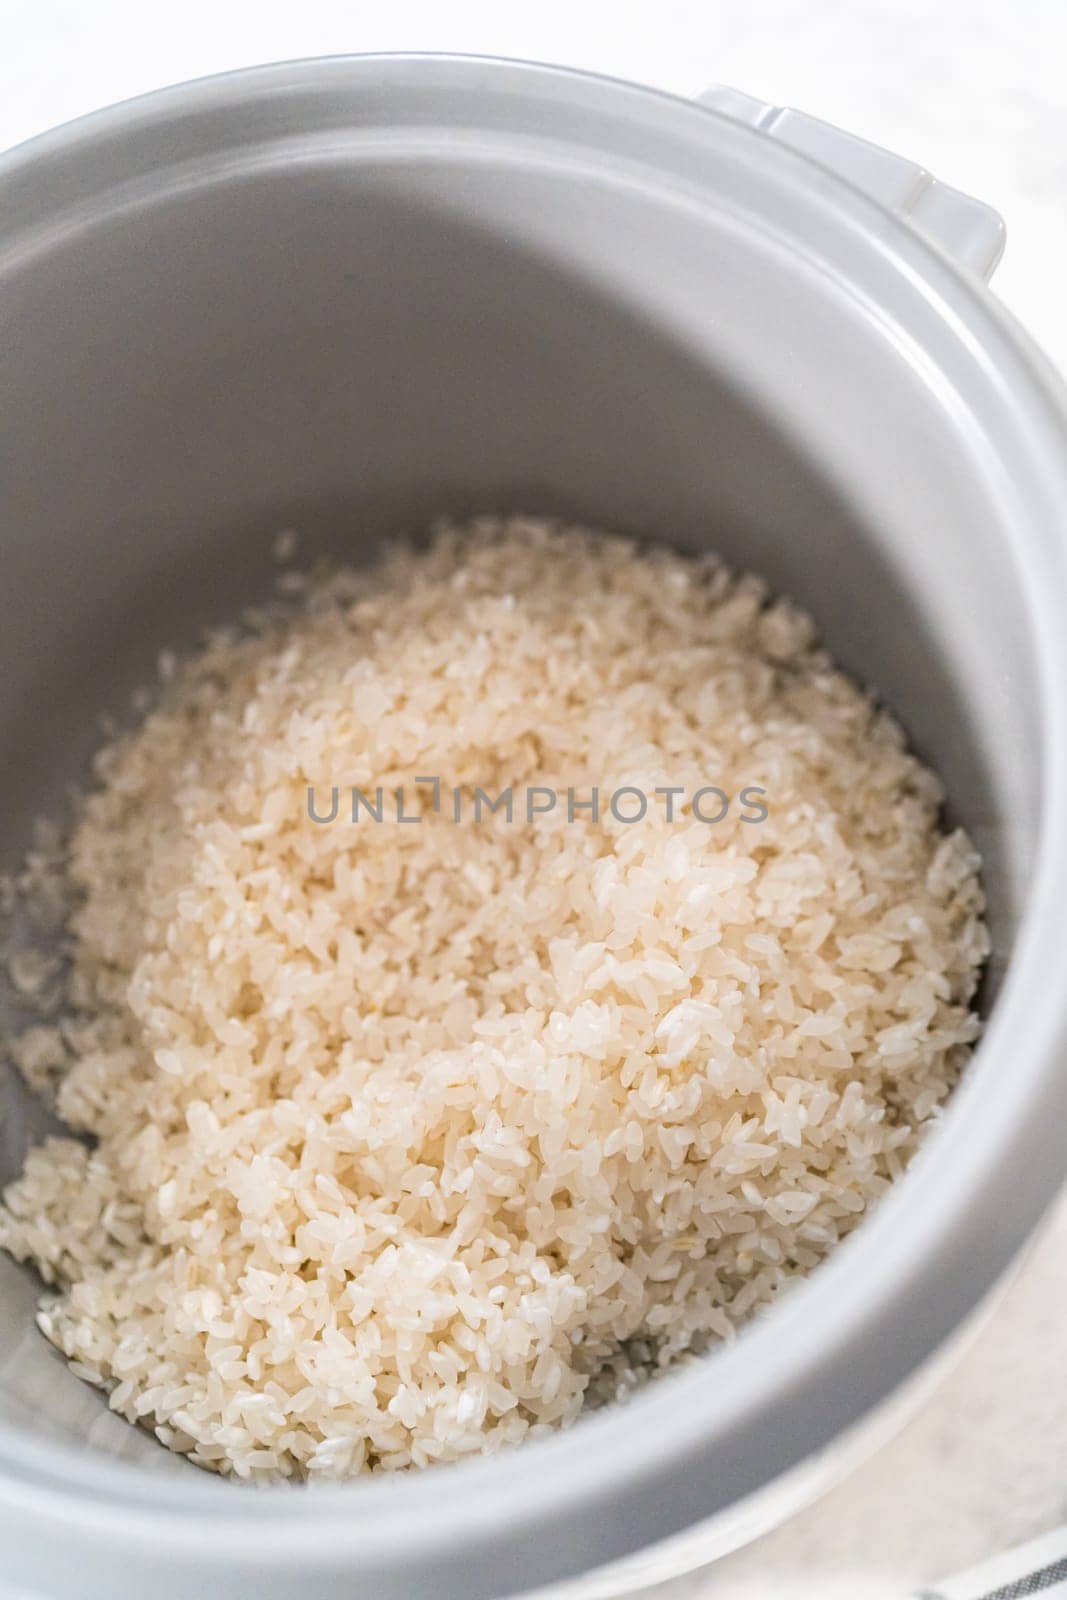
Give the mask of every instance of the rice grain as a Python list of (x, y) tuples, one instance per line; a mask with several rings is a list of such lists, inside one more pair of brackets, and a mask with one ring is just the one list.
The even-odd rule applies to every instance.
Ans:
[[(0, 1245), (35, 1264), (55, 1292), (41, 1307), (40, 1328), (121, 1413), (204, 1467), (246, 1478), (349, 1476), (489, 1452), (556, 1425), (732, 1330), (819, 1262), (905, 1167), (950, 1091), (979, 1028), (970, 1003), (987, 946), (975, 853), (962, 833), (941, 832), (939, 783), (909, 752), (899, 728), (819, 650), (808, 618), (720, 565), (523, 519), (441, 530), (428, 551), (394, 550), (377, 570), (312, 580), (279, 615), (215, 635), (187, 662), (165, 657), (164, 683), (140, 727), (102, 750), (63, 864), (73, 964), (63, 1025), (36, 1023), (13, 1054), (77, 1137), (50, 1139), (32, 1153), (0, 1210)], [(535, 785), (565, 793), (762, 788), (767, 818), (702, 823), (684, 803), (624, 822), (614, 809), (453, 818), (414, 777), (433, 773), (462, 795)], [(309, 820), (306, 791), (389, 795), (404, 784), (417, 824)], [(23, 960), (15, 979), (30, 993), (46, 971)]]

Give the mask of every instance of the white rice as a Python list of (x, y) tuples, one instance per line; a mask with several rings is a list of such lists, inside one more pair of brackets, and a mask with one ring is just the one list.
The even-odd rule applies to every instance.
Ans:
[[(979, 1027), (970, 1003), (987, 946), (975, 855), (963, 834), (940, 832), (938, 781), (908, 753), (899, 729), (815, 647), (810, 621), (749, 576), (612, 539), (517, 519), (440, 532), (429, 553), (394, 552), (377, 571), (312, 582), (284, 617), (213, 637), (194, 660), (174, 664), (140, 728), (103, 750), (63, 866), (73, 963), (61, 1022), (39, 1021), (12, 1049), (18, 1064), (78, 1134), (34, 1149), (0, 1209), (0, 1244), (55, 1286), (39, 1324), (82, 1376), (108, 1390), (111, 1407), (203, 1466), (245, 1477), (339, 1477), (490, 1452), (552, 1425), (732, 1330), (818, 1263), (904, 1168), (952, 1087)], [(529, 783), (558, 789), (762, 786), (770, 816), (754, 826), (735, 808), (714, 827), (655, 805), (638, 824), (564, 814), (454, 822), (419, 787), (420, 825), (309, 821), (306, 790), (395, 788), (429, 773), (468, 792)]]

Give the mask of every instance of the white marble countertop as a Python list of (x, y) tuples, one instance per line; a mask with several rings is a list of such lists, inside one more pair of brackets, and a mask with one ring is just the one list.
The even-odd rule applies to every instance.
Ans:
[[(0, 0), (0, 148), (97, 106), (174, 81), (267, 60), (345, 51), (443, 49), (560, 61), (691, 93), (712, 82), (727, 82), (766, 100), (798, 106), (925, 163), (936, 175), (993, 203), (1008, 220), (1008, 249), (994, 286), (1058, 364), (1067, 370), (1067, 317), (1063, 290), (1067, 235), (1067, 4), (1058, 0), (743, 0), (547, 0), (521, 7), (490, 0), (312, 0), (189, 0), (168, 9), (122, 0)], [(769, 1600), (786, 1590), (824, 1600), (898, 1595), (1067, 1519), (1067, 1205), (1062, 1205), (971, 1351), (906, 1431), (818, 1505), (725, 1563), (655, 1591), (662, 1600)]]

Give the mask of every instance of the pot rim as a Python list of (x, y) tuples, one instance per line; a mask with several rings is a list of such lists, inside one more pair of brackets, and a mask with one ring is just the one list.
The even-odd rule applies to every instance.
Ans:
[[(1044, 755), (1041, 836), (1027, 905), (1005, 982), (973, 1064), (1011, 1051), (1012, 1072), (1000, 1088), (999, 1120), (988, 1116), (984, 1096), (955, 1096), (931, 1145), (940, 1160), (920, 1159), (859, 1230), (780, 1306), (727, 1347), (563, 1433), (490, 1458), (392, 1480), (233, 1495), (215, 1479), (165, 1478), (0, 1426), (0, 1500), (100, 1540), (139, 1545), (175, 1560), (209, 1526), (212, 1560), (246, 1559), (252, 1533), (257, 1557), (303, 1568), (332, 1560), (401, 1571), (449, 1557), (482, 1562), (469, 1593), (488, 1592), (522, 1566), (523, 1586), (576, 1569), (592, 1536), (601, 1561), (676, 1531), (738, 1498), (722, 1478), (743, 1479), (756, 1442), (777, 1476), (875, 1406), (905, 1373), (862, 1363), (874, 1329), (882, 1348), (898, 1340), (907, 1370), (929, 1355), (1003, 1270), (1060, 1186), (1056, 1129), (1067, 1108), (1067, 1082), (1056, 1066), (1066, 1036), (1067, 956), (1061, 935), (1061, 908), (1067, 901), (1067, 830), (1053, 825), (1067, 810), (1067, 632), (1061, 624), (1067, 596), (1067, 404), (1058, 380), (1006, 311), (948, 256), (852, 187), (791, 150), (713, 111), (670, 94), (579, 71), (494, 58), (413, 53), (322, 58), (251, 68), (154, 92), (48, 131), (0, 159), (0, 188), (38, 186), (41, 162), (75, 191), (80, 162), (166, 126), (187, 128), (302, 93), (314, 96), (420, 86), (477, 98), (491, 82), (496, 93), (532, 94), (556, 108), (580, 108), (602, 129), (634, 116), (664, 128), (679, 145), (747, 164), (762, 182), (800, 194), (826, 226), (886, 260), (951, 321), (998, 410), (998, 453), (1025, 505), (1009, 530), (1028, 603), (1040, 689)], [(936, 1307), (936, 1285), (969, 1250), (969, 1306)], [(847, 1419), (840, 1421), (842, 1371), (849, 1373)], [(795, 1423), (809, 1434), (802, 1449), (790, 1432)], [(48, 217), (55, 183), (39, 203)], [(972, 1255), (977, 1229), (985, 1249)]]

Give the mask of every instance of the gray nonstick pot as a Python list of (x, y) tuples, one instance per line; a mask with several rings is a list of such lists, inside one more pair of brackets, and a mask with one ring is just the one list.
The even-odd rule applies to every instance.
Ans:
[[(827, 1265), (736, 1341), (560, 1435), (485, 1461), (341, 1487), (251, 1490), (201, 1474), (119, 1420), (69, 1372), (32, 1325), (36, 1285), (5, 1258), (0, 1276), (0, 1592), (89, 1600), (107, 1596), (482, 1600), (565, 1580), (656, 1547), (584, 1587), (591, 1595), (714, 1557), (804, 1501), (888, 1426), (1008, 1267), (1058, 1188), (1063, 1171), (1067, 994), (1067, 421), (1058, 383), (982, 282), (1001, 248), (999, 219), (910, 165), (812, 121), (721, 91), (707, 107), (590, 76), (491, 60), (401, 57), (322, 60), (261, 69), (162, 92), (47, 135), (0, 160), (0, 496), (3, 510), (0, 651), (3, 853), (10, 866), (29, 843), (32, 816), (54, 809), (97, 741), (96, 718), (151, 676), (155, 657), (265, 592), (276, 531), (298, 527), (309, 558), (321, 547), (360, 559), (374, 540), (448, 512), (519, 509), (559, 514), (691, 548), (714, 547), (814, 611), (838, 660), (892, 703), (984, 853), (995, 945), (985, 1037), (942, 1123), (907, 1176)], [(11, 1081), (3, 1130), (3, 1178), (15, 1171), (41, 1116)]]

